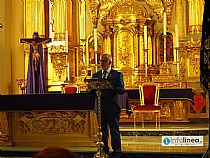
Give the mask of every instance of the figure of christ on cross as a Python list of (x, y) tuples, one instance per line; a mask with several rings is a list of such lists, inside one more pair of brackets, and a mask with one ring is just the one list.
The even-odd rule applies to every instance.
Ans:
[(30, 50), (28, 64), (27, 82), (26, 85), (26, 94), (33, 94), (37, 93), (39, 94), (46, 93), (46, 85), (45, 80), (44, 67), (43, 52), (42, 43), (46, 43), (51, 42), (51, 39), (49, 38), (40, 38), (38, 34), (38, 32), (34, 32), (33, 37), (34, 38), (28, 38), (20, 39), (20, 43), (26, 43), (30, 45)]

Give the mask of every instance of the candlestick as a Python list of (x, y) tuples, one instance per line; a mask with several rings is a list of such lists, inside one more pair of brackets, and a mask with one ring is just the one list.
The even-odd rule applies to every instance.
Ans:
[(68, 70), (67, 68), (68, 72), (68, 74), (67, 75), (69, 81), (70, 78), (70, 71), (69, 73), (70, 67), (69, 62), (68, 62), (67, 66)]
[(179, 51), (178, 47), (174, 48), (176, 49), (176, 54), (177, 62), (176, 60), (177, 66), (177, 76), (179, 76), (180, 67), (179, 62), (179, 55), (178, 51)]
[(166, 12), (164, 12), (163, 15), (164, 19), (163, 20), (163, 33), (164, 37), (163, 35), (164, 39), (164, 63), (166, 63), (166, 53), (167, 55), (166, 50), (166, 43), (167, 45), (166, 38), (167, 38), (166, 29), (167, 22), (165, 21), (167, 20), (166, 17)]
[(83, 45), (83, 52), (82, 53), (84, 66), (86, 64), (85, 57), (85, 45)]
[(98, 61), (97, 56), (98, 47), (97, 38), (97, 28), (94, 28), (94, 45), (95, 59), (95, 69), (97, 73), (97, 59)]
[(148, 70), (147, 57), (148, 49), (145, 49), (145, 78), (147, 78), (147, 68)]

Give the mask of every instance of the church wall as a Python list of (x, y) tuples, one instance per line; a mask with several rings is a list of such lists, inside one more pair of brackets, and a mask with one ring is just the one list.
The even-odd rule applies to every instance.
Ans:
[(0, 93), (3, 94), (7, 94), (11, 92), (11, 59), (10, 42), (11, 36), (10, 38), (11, 24), (11, 1), (13, 0), (1, 0), (0, 3), (0, 15), (1, 19), (0, 19), (3, 26), (3, 28), (0, 28), (0, 68), (0, 76), (1, 74), (0, 81)]
[(17, 84), (16, 79), (23, 78), (24, 78), (24, 52), (23, 47), (24, 46), (19, 43), (19, 38), (23, 37), (23, 27), (24, 21), (23, 17), (24, 9), (24, 2), (21, 0), (1, 0), (0, 5), (0, 21), (3, 25), (3, 28), (0, 28), (0, 57), (1, 55), (0, 62), (0, 75), (1, 73), (0, 82), (0, 93), (3, 94), (18, 93), (18, 88)]
[[(12, 86), (12, 91), (10, 92), (17, 94), (19, 90), (18, 89), (17, 83), (16, 79), (23, 79), (24, 77), (24, 53), (23, 44), (19, 43), (19, 39), (24, 37), (24, 15), (24, 1), (20, 0), (14, 0), (12, 4), (11, 20), (12, 24), (11, 33), (11, 60), (12, 64), (11, 67), (12, 73), (11, 71), (12, 78), (11, 76)], [(14, 28), (16, 29), (13, 29)]]
[[(25, 1), (21, 0), (1, 0), (0, 13), (1, 18), (0, 19), (0, 23), (2, 19), (5, 27), (0, 29), (0, 45), (3, 51), (0, 52), (1, 57), (0, 59), (1, 63), (0, 68), (0, 74), (5, 77), (0, 77), (0, 90), (9, 93), (18, 93), (18, 88), (17, 84), (16, 79), (23, 79), (25, 74), (27, 73), (27, 62), (29, 61), (24, 61), (24, 53), (23, 45), (18, 42), (19, 38), (26, 37), (23, 32), (26, 32), (27, 28), (24, 29), (24, 21), (24, 5)], [(187, 8), (187, 4), (186, 0), (178, 0), (174, 1), (173, 8), (171, 23), (167, 25), (168, 31), (174, 35), (174, 24), (177, 23), (179, 28), (179, 39), (180, 41), (187, 36), (188, 20)], [(74, 1), (73, 6), (73, 10), (70, 10), (72, 14), (72, 21), (70, 22), (73, 26), (71, 34), (71, 47), (78, 47), (80, 41), (79, 37), (78, 10), (78, 1)], [(93, 23), (91, 18), (90, 5), (90, 1), (86, 1), (86, 35), (86, 39), (90, 36), (93, 31)], [(162, 31), (163, 23), (159, 21), (154, 25), (154, 41)], [(142, 2), (148, 13), (148, 15), (152, 14), (154, 19), (158, 20), (157, 15), (151, 7), (146, 3)], [(70, 64), (70, 75), (72, 78), (77, 77), (76, 70), (75, 72), (76, 63), (74, 63), (72, 67)], [(97, 27), (98, 33), (101, 33), (104, 37), (104, 27), (99, 22)], [(153, 45), (154, 50), (155, 58), (158, 58), (158, 54), (157, 45)], [(72, 49), (70, 54), (74, 54), (70, 58), (73, 62), (75, 56)], [(175, 64), (173, 62), (172, 73), (176, 72)], [(158, 59), (155, 59), (154, 63), (158, 66)], [(25, 66), (25, 71), (24, 68), (24, 62), (26, 63)]]

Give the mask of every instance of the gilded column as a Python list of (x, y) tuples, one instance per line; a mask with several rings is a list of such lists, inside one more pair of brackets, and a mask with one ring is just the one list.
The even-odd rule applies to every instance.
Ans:
[(153, 54), (152, 53), (152, 40), (150, 32), (148, 35), (149, 35), (148, 38), (148, 65), (152, 65)]
[(155, 26), (157, 21), (156, 20), (152, 20), (151, 29), (150, 33), (151, 31), (151, 41), (152, 45), (151, 43), (152, 53), (152, 65), (155, 66), (157, 62), (156, 63), (157, 58), (157, 54), (154, 52), (156, 52), (155, 49), (155, 41), (156, 41), (154, 37), (155, 30), (154, 27)]
[[(79, 18), (79, 1), (77, 0), (74, 1), (73, 1), (67, 3), (71, 5), (72, 6), (68, 6), (69, 12), (68, 10), (69, 17), (70, 15), (70, 20), (68, 20), (68, 26), (70, 30), (71, 31), (69, 31), (71, 35), (69, 39), (70, 42), (69, 45), (70, 48), (69, 61), (73, 61), (74, 62), (70, 62), (70, 80), (73, 80), (77, 75), (78, 77), (78, 69), (77, 56), (78, 51), (76, 50), (80, 49), (78, 47), (80, 43), (80, 38)], [(76, 58), (76, 62), (75, 60)]]
[(79, 8), (79, 16), (80, 18), (79, 17), (80, 21), (80, 41), (82, 38), (82, 40), (86, 38), (86, 2), (87, 1), (83, 0), (79, 2), (80, 7)]
[(189, 33), (192, 34), (200, 34), (202, 30), (201, 31), (202, 27), (202, 23), (204, 6), (204, 0), (188, 0), (189, 20)]
[(136, 29), (137, 35), (137, 42), (138, 40), (137, 45), (137, 49), (138, 47), (137, 53), (137, 57), (138, 55), (137, 60), (137, 66), (140, 67), (140, 27), (138, 24)]
[(139, 42), (139, 53), (140, 51), (139, 60), (140, 66), (143, 66), (144, 64), (144, 52), (143, 48), (144, 50), (143, 43), (143, 34), (142, 29), (143, 31), (143, 25), (140, 25), (140, 29)]

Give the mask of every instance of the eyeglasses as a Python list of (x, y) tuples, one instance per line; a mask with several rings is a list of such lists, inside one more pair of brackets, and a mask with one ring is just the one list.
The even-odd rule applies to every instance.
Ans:
[(100, 60), (100, 62), (107, 62), (109, 60)]

